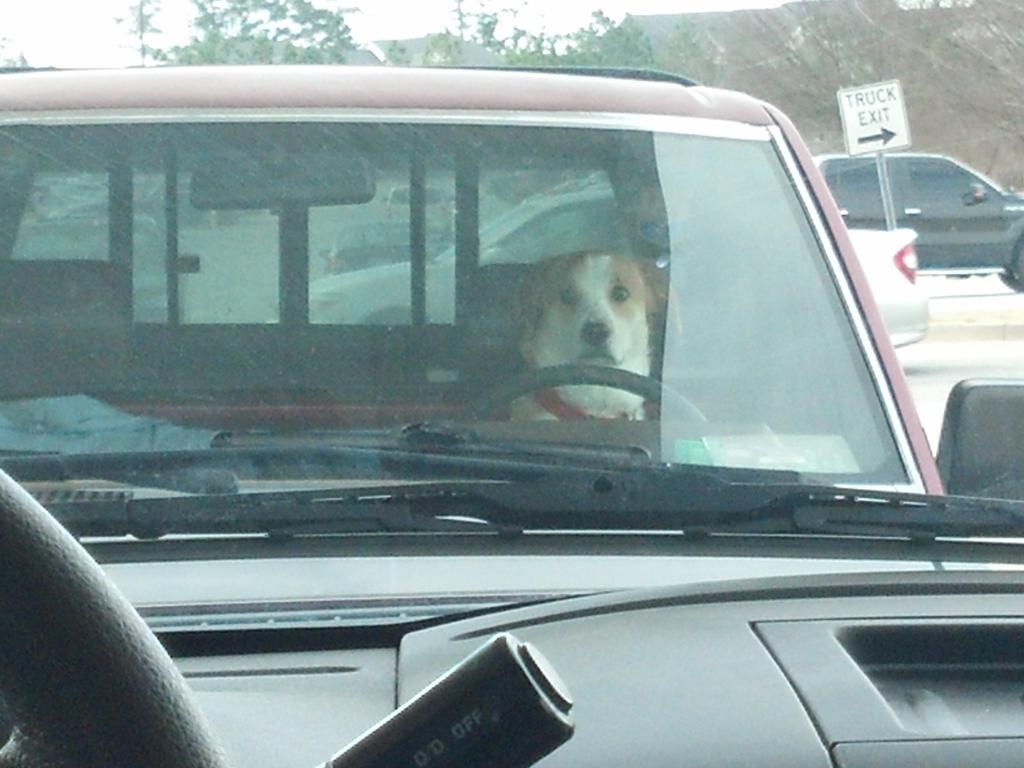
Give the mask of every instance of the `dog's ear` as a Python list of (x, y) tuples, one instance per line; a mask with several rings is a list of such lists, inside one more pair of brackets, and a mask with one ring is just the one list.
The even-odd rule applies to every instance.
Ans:
[[(654, 261), (646, 260), (639, 262), (647, 293), (647, 314), (651, 321), (651, 327), (659, 329), (661, 333), (672, 331), (679, 334), (682, 327), (682, 317), (677, 292), (672, 289), (668, 267), (658, 267)], [(659, 344), (658, 337), (651, 337)]]
[(665, 312), (669, 294), (669, 282), (667, 269), (659, 268), (653, 261), (645, 259), (637, 262), (645, 288), (645, 299), (647, 314), (653, 316), (661, 315)]

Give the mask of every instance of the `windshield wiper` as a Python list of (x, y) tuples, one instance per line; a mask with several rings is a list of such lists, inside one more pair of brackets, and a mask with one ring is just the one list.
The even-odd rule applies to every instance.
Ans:
[(31, 457), (59, 455), (59, 451), (49, 450), (41, 450), (25, 449), (5, 447), (0, 447), (0, 461), (12, 457)]
[(903, 538), (917, 540), (932, 540), (942, 538), (1024, 537), (1024, 502), (996, 499), (952, 496), (937, 496), (823, 488), (798, 490), (786, 495), (781, 495), (759, 510), (751, 510), (746, 519), (736, 518), (729, 522), (732, 529), (740, 529), (832, 535)]
[(638, 470), (627, 470), (577, 482), (570, 489), (564, 482), (546, 479), (519, 487), (498, 486), (480, 491), (501, 507), (519, 510), (516, 520), (524, 526), (553, 522), (554, 515), (543, 511), (557, 503), (562, 523), (570, 523), (570, 527), (674, 530), (692, 535), (719, 533), (800, 534), (926, 539), (1015, 536), (1024, 538), (1024, 502), (1003, 500), (854, 489), (800, 483), (792, 473), (677, 466)]
[(81, 492), (62, 498), (39, 498), (71, 533), (81, 538), (127, 536), (152, 540), (166, 536), (255, 534), (273, 537), (321, 536), (369, 533), (479, 533), (514, 535), (523, 532), (519, 526), (496, 523), (474, 515), (458, 515), (442, 503), (448, 496), (433, 488), (426, 494), (416, 493), (414, 484), (409, 491), (400, 491), (396, 486), (341, 489), (247, 493), (234, 495), (137, 497), (130, 491), (111, 492), (107, 491)]
[[(232, 449), (202, 453), (204, 472), (211, 454), (218, 459), (317, 461), (319, 483), (330, 477), (322, 472), (325, 464), (342, 471), (347, 487), (176, 495), (124, 491), (122, 496), (102, 498), (80, 491), (49, 501), (66, 525), (82, 535), (134, 534), (141, 536), (206, 533), (329, 534), (367, 530), (436, 532), (440, 531), (515, 532), (526, 530), (655, 530), (687, 533), (807, 534), (921, 539), (975, 537), (1024, 536), (1024, 503), (807, 485), (793, 472), (655, 464), (612, 469), (417, 452), (344, 448)], [(180, 471), (193, 457), (173, 454), (164, 456), (132, 455), (147, 470)], [(111, 469), (111, 455), (92, 457), (62, 457), (80, 470), (84, 461), (94, 477)], [(368, 470), (354, 483), (351, 472), (356, 469)], [(52, 457), (22, 461), (51, 461)]]
[[(663, 467), (648, 472), (624, 471), (579, 483), (573, 492), (556, 496), (562, 513), (591, 528), (623, 527), (680, 531), (690, 534), (709, 533), (809, 534), (917, 539), (1024, 536), (1024, 502), (995, 499), (930, 495), (810, 485), (752, 470), (724, 472), (710, 468)], [(506, 505), (524, 510), (519, 522), (525, 525), (543, 519), (534, 513), (542, 507), (545, 493), (557, 494), (559, 484), (545, 480), (520, 488), (497, 487), (483, 491), (489, 497)]]
[[(205, 494), (171, 494), (144, 488), (63, 490), (46, 487), (35, 491), (37, 498), (78, 536), (133, 535), (142, 538), (194, 534), (324, 535), (363, 532), (457, 532), (518, 533), (529, 527), (541, 529), (624, 528), (662, 528), (679, 517), (680, 488), (708, 502), (730, 487), (752, 499), (764, 498), (765, 472), (680, 467), (661, 469), (673, 477), (673, 494), (646, 494), (651, 487), (640, 472), (605, 472), (560, 468), (529, 476), (437, 481), (406, 479), (395, 481), (360, 481), (347, 486)], [(725, 477), (749, 482), (731, 484)], [(789, 478), (793, 473), (774, 473)]]
[(451, 456), (502, 457), (519, 461), (540, 459), (574, 465), (592, 465), (607, 468), (651, 463), (651, 452), (641, 445), (622, 445), (561, 440), (544, 440), (497, 437), (457, 424), (440, 421), (423, 421), (408, 424), (396, 429), (385, 429), (275, 433), (219, 433), (212, 444), (216, 447), (296, 446), (301, 445), (368, 447), (413, 451), (417, 453), (441, 453)]
[(324, 443), (318, 441), (314, 444), (238, 446), (199, 450), (0, 457), (0, 467), (21, 482), (53, 483), (77, 480), (105, 480), (133, 486), (163, 488), (190, 493), (234, 493), (240, 480), (332, 480), (356, 478), (392, 479), (528, 479), (554, 471), (553, 462), (542, 456), (507, 453), (490, 454), (473, 451), (454, 452), (375, 444), (371, 440), (364, 444)]
[(198, 494), (235, 493), (243, 480), (324, 480), (357, 478), (388, 479), (529, 479), (561, 470), (601, 471), (625, 467), (650, 465), (650, 454), (641, 447), (489, 438), (467, 429), (422, 423), (395, 430), (350, 431), (334, 433), (258, 434), (219, 434), (210, 449), (76, 454), (0, 455), (0, 467), (21, 482), (58, 482), (78, 480), (98, 480)]

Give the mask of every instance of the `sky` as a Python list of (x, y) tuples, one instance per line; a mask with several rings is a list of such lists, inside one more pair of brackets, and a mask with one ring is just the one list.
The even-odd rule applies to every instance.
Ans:
[[(125, 16), (132, 0), (4, 0), (0, 14), (0, 48), (7, 56), (23, 54), (32, 66), (84, 67), (124, 66), (139, 63), (127, 27), (118, 24), (116, 18)], [(783, 0), (518, 0), (523, 6), (519, 18), (520, 26), (535, 31), (543, 30), (554, 33), (569, 32), (586, 25), (592, 12), (600, 10), (617, 20), (628, 12), (636, 15), (730, 10), (744, 8), (778, 6)], [(447, 26), (454, 28), (452, 16), (455, 0), (319, 0), (319, 4), (329, 7), (359, 9), (345, 15), (357, 42), (415, 37), (443, 30)], [(159, 46), (178, 44), (187, 41), (191, 4), (188, 0), (164, 0), (157, 25), (164, 33), (163, 38), (153, 41)], [(492, 0), (487, 6), (501, 8), (513, 5), (513, 0)], [(478, 3), (464, 2), (464, 8), (472, 10)]]

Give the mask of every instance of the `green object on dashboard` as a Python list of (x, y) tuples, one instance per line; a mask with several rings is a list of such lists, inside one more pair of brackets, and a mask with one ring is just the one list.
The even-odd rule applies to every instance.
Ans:
[(698, 465), (713, 465), (714, 463), (711, 455), (703, 440), (676, 440), (674, 448), (674, 463)]

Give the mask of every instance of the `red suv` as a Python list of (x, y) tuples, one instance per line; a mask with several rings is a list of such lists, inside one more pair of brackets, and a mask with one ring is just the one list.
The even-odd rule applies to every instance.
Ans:
[(526, 680), (517, 697), (476, 677), (450, 698), (415, 694), (488, 636), (516, 631), (544, 647), (578, 701), (578, 734), (550, 764), (701, 765), (814, 765), (890, 763), (891, 742), (904, 763), (936, 762), (952, 742), (977, 735), (960, 759), (1003, 748), (1017, 760), (1020, 717), (986, 715), (1019, 700), (1021, 576), (991, 569), (1020, 562), (1021, 510), (1010, 503), (939, 495), (1020, 496), (1020, 386), (963, 385), (952, 400), (937, 465), (841, 218), (806, 147), (784, 114), (757, 99), (650, 72), (286, 67), (10, 73), (0, 81), (0, 466), (46, 504), (103, 568), (3, 472), (0, 479), (0, 739), (0, 765), (222, 766), (212, 731), (237, 766), (314, 765), (408, 701), (391, 726), (412, 729), (375, 742), (405, 750), (392, 761), (357, 750), (335, 765), (525, 765), (555, 746), (523, 711), (556, 721), (558, 742), (571, 732), (569, 694), (522, 645), (499, 680)]

